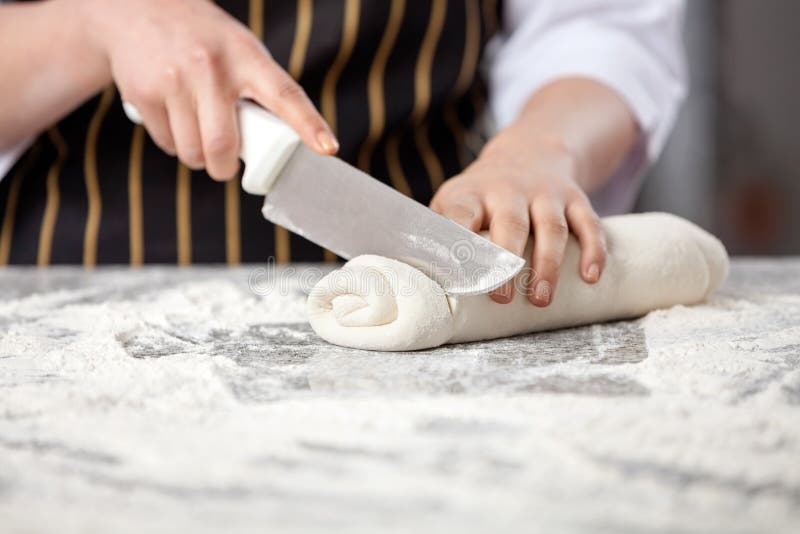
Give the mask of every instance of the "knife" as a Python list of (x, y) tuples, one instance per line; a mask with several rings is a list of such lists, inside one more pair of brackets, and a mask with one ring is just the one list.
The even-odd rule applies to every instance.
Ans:
[[(242, 144), (240, 156), (245, 165), (241, 185), (247, 193), (265, 196), (262, 213), (265, 218), (347, 259), (364, 254), (382, 255), (415, 266), (432, 278), (450, 295), (472, 295), (490, 292), (513, 278), (524, 266), (524, 260), (422, 205), (336, 157), (318, 154), (303, 144), (295, 131), (272, 113), (249, 101), (239, 101), (238, 108)], [(125, 114), (135, 123), (142, 124), (141, 117), (134, 106), (124, 102)]]

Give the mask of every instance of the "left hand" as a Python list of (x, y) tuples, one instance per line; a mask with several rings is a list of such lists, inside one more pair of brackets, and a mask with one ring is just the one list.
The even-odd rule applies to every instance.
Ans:
[[(535, 237), (531, 263), (533, 273), (525, 290), (530, 302), (541, 307), (549, 305), (554, 296), (570, 230), (577, 236), (581, 247), (580, 275), (586, 283), (597, 283), (605, 265), (606, 245), (600, 221), (581, 185), (584, 165), (558, 137), (542, 135), (532, 137), (529, 132), (518, 130), (513, 126), (497, 134), (485, 147), (478, 159), (459, 175), (445, 182), (436, 193), (431, 203), (431, 209), (476, 232), (488, 228), (491, 241), (522, 257), (531, 232)], [(492, 292), (491, 298), (498, 303), (509, 303), (514, 297), (514, 281)]]

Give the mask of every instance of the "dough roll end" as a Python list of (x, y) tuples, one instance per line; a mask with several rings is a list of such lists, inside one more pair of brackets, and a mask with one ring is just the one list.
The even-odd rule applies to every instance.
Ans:
[(309, 295), (307, 306), (310, 324), (319, 336), (333, 344), (367, 350), (406, 351), (435, 347), (447, 342), (452, 335), (453, 319), (446, 295), (440, 286), (420, 271), (404, 263), (378, 256), (366, 255), (355, 258), (319, 281)]

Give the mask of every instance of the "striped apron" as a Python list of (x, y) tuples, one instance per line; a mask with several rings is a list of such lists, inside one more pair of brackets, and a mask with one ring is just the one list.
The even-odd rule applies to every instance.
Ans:
[[(340, 139), (342, 158), (425, 205), (443, 180), (458, 173), (472, 160), (480, 142), (471, 131), (485, 103), (485, 87), (477, 67), (486, 42), (498, 25), (500, 4), (497, 0), (231, 0), (218, 3), (262, 38), (273, 56), (303, 87)], [(157, 148), (141, 126), (135, 126), (126, 119), (116, 87), (109, 87), (41, 135), (0, 184), (0, 264), (82, 264), (89, 267), (99, 264), (171, 263), (176, 264), (262, 262), (273, 256), (277, 262), (335, 260), (334, 255), (260, 217), (262, 199), (242, 192), (238, 178), (226, 183), (213, 182), (204, 172), (192, 171)]]

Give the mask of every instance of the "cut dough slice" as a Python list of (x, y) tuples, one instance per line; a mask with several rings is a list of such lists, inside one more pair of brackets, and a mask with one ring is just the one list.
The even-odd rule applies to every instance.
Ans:
[[(607, 262), (600, 281), (591, 286), (579, 277), (579, 246), (574, 237), (570, 237), (553, 303), (548, 308), (538, 308), (528, 302), (521, 290), (526, 270), (517, 279), (519, 289), (512, 303), (503, 305), (493, 302), (488, 296), (448, 297), (440, 286), (418, 269), (388, 258), (368, 255), (357, 257), (324, 278), (313, 288), (308, 299), (308, 313), (312, 328), (324, 339), (336, 345), (361, 349), (392, 351), (418, 350), (451, 343), (485, 340), (538, 331), (641, 316), (653, 310), (681, 304), (688, 305), (705, 301), (727, 277), (729, 256), (718, 239), (690, 222), (670, 214), (650, 213), (610, 217), (602, 220), (608, 244)], [(530, 258), (531, 242), (524, 256)]]

